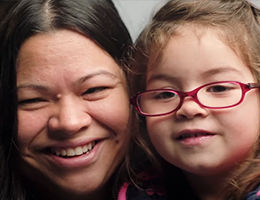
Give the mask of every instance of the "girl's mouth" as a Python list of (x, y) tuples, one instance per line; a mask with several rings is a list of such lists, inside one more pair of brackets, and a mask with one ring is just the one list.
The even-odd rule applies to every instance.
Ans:
[(174, 139), (180, 142), (186, 146), (195, 146), (205, 144), (212, 140), (216, 134), (212, 132), (206, 130), (198, 129), (187, 129), (180, 131)]
[(176, 139), (179, 140), (184, 140), (190, 138), (196, 138), (205, 136), (209, 136), (213, 135), (212, 133), (202, 132), (192, 132), (194, 133), (190, 132), (186, 132), (188, 133), (184, 133), (177, 137)]

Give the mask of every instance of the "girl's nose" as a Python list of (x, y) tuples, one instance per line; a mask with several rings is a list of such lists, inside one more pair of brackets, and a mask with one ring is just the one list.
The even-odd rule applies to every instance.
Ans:
[(176, 117), (179, 119), (192, 119), (196, 117), (206, 117), (208, 114), (208, 109), (202, 107), (197, 103), (194, 101), (192, 97), (186, 97), (183, 101), (183, 103), (180, 108), (176, 111)]
[(66, 98), (68, 99), (63, 98), (65, 99), (59, 101), (55, 107), (54, 113), (50, 118), (48, 124), (49, 130), (52, 132), (60, 133), (64, 135), (68, 135), (77, 133), (82, 130), (86, 128), (90, 125), (92, 119), (88, 112), (87, 111), (86, 105), (83, 105), (79, 102), (72, 98)]

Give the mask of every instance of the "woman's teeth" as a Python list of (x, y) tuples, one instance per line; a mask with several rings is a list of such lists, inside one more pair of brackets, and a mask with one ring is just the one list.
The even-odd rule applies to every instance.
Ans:
[(94, 142), (92, 142), (86, 145), (80, 146), (74, 148), (58, 149), (60, 150), (55, 149), (51, 149), (51, 152), (57, 156), (64, 157), (68, 157), (79, 156), (90, 152), (94, 147), (96, 143)]

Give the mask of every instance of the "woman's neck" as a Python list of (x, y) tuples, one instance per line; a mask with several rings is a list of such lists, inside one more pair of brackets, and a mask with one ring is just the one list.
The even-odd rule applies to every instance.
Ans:
[[(29, 194), (29, 196), (32, 196), (32, 199), (44, 200), (48, 199), (49, 200), (57, 200), (55, 199), (69, 200), (73, 199), (74, 200), (112, 200), (113, 198), (112, 190), (113, 192), (112, 184), (109, 182), (101, 187), (101, 188), (94, 191), (94, 192), (82, 194), (77, 194), (63, 189), (58, 187), (54, 184), (51, 183), (53, 182), (49, 182), (49, 184), (42, 184), (37, 182), (37, 183), (31, 180), (24, 178), (26, 179), (22, 182), (26, 183), (24, 185)], [(86, 183), (87, 185), (87, 180)]]
[[(47, 200), (45, 199), (54, 200), (58, 199), (67, 200), (72, 200), (70, 199), (77, 200), (112, 200), (112, 188), (110, 187), (108, 188), (104, 188), (101, 190), (95, 191), (94, 193), (88, 194), (83, 194), (79, 195), (75, 194), (72, 194), (68, 192), (60, 191), (60, 192), (56, 190), (55, 193), (53, 190), (49, 191), (44, 191), (39, 192), (37, 196), (37, 199), (42, 200)], [(43, 194), (42, 192), (43, 192), (45, 193)]]
[[(112, 194), (113, 189), (114, 177), (111, 177), (109, 181), (106, 184), (101, 186), (94, 191), (91, 192), (87, 191), (84, 193), (79, 194), (79, 193), (67, 190), (63, 188), (59, 187), (51, 181), (44, 175), (40, 173), (33, 168), (28, 168), (31, 169), (31, 170), (23, 174), (24, 173), (18, 173), (18, 175), (21, 180), (22, 187), (26, 187), (24, 189), (26, 195), (31, 196), (33, 197), (28, 199), (47, 200), (45, 199), (52, 200), (60, 199), (65, 200), (72, 200), (70, 199), (77, 200), (112, 200), (113, 198), (113, 192)], [(37, 179), (33, 179), (32, 177), (37, 177)], [(86, 180), (86, 184), (88, 184), (88, 180)], [(29, 175), (26, 173), (30, 173)], [(27, 176), (23, 175), (26, 174)]]

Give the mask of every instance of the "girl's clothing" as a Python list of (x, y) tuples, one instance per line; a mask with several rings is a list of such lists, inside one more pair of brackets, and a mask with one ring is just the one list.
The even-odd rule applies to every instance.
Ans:
[(165, 165), (163, 170), (167, 171), (167, 174), (159, 176), (157, 175), (152, 175), (154, 170), (148, 170), (144, 173), (139, 173), (138, 177), (140, 181), (138, 182), (137, 186), (131, 183), (124, 183), (121, 188), (118, 196), (118, 200), (174, 200), (172, 199), (181, 200), (199, 200), (196, 196), (192, 191), (185, 177), (180, 169), (168, 164)]
[(260, 184), (255, 190), (249, 193), (245, 199), (246, 200), (260, 200)]
[(129, 183), (124, 183), (120, 190), (118, 197), (118, 200), (167, 200), (167, 198), (163, 188), (161, 184), (161, 182), (159, 178), (155, 176), (151, 176), (144, 173), (141, 173), (139, 177), (142, 181), (142, 183), (138, 183), (138, 186), (133, 185), (135, 184)]

